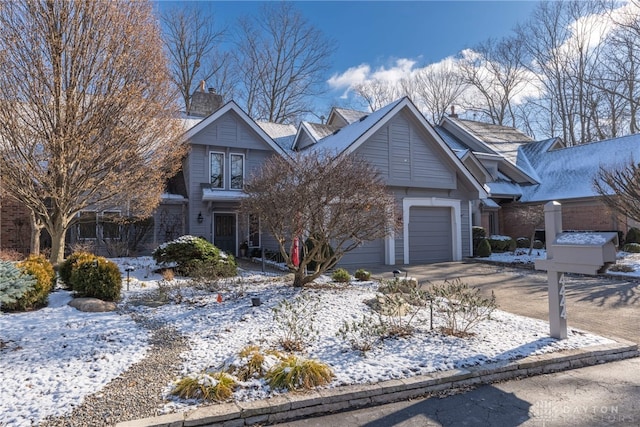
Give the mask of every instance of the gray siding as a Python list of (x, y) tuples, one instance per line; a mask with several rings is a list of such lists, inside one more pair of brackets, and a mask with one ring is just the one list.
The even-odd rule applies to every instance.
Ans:
[(376, 239), (378, 240), (363, 243), (361, 246), (345, 254), (338, 264), (338, 266), (349, 269), (352, 274), (356, 269), (366, 265), (377, 264), (384, 264), (384, 239)]
[(442, 153), (440, 148), (430, 134), (422, 129), (404, 113), (400, 113), (380, 129), (356, 150), (356, 154), (363, 157), (377, 167), (390, 185), (398, 185), (421, 188), (454, 189), (458, 186), (455, 165)]
[(299, 139), (297, 143), (297, 148), (301, 150), (309, 146), (314, 144), (314, 140), (305, 132), (302, 132)]

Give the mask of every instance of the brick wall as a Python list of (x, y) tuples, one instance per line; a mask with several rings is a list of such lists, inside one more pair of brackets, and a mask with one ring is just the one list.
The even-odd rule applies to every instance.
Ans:
[[(564, 230), (622, 231), (626, 233), (630, 225), (625, 217), (619, 215), (597, 200), (588, 200), (577, 202), (562, 202), (562, 224)], [(543, 211), (544, 205), (515, 205), (503, 206), (500, 212), (500, 224), (501, 234), (517, 237), (529, 237), (531, 233), (531, 222), (527, 224), (522, 222), (523, 212), (527, 212), (530, 218), (535, 218), (537, 211), (539, 216)], [(544, 225), (540, 224), (537, 228), (544, 229)]]
[(21, 252), (25, 254), (29, 253), (31, 231), (30, 227), (29, 212), (25, 207), (14, 198), (5, 194), (0, 197), (0, 248), (14, 250)]

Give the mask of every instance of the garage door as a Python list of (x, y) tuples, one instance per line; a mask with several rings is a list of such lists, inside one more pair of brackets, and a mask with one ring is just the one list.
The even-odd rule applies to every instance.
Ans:
[(449, 261), (453, 261), (452, 243), (451, 208), (445, 207), (411, 207), (409, 215), (409, 264), (429, 263)]

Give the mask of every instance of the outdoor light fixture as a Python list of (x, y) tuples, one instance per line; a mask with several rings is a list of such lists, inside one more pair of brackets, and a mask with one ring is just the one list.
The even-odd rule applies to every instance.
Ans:
[(200, 211), (197, 217), (197, 221), (200, 225), (202, 223), (204, 218), (203, 217), (202, 213)]
[(398, 275), (402, 273), (400, 270), (395, 270), (391, 273), (393, 273), (394, 278), (397, 278)]

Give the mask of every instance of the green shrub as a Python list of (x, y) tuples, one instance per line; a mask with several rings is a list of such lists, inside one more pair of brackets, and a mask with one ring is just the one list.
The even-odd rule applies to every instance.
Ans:
[(318, 361), (294, 356), (290, 356), (268, 371), (265, 377), (269, 386), (273, 389), (286, 389), (291, 390), (310, 389), (319, 386), (328, 384), (335, 378), (330, 366)]
[[(325, 244), (318, 252), (316, 257), (306, 264), (309, 271), (315, 271), (318, 266), (325, 261), (334, 255), (334, 249), (329, 245)], [(310, 238), (306, 240), (305, 245), (306, 253), (308, 254), (312, 251), (315, 246), (314, 241)]]
[(35, 282), (31, 288), (20, 297), (12, 304), (7, 304), (6, 308), (10, 310), (16, 310), (20, 311), (31, 310), (43, 307), (47, 305), (48, 297), (55, 285), (56, 278), (54, 269), (51, 263), (42, 255), (31, 255), (25, 260), (20, 262), (16, 265), (22, 273), (35, 278)]
[(627, 273), (634, 272), (635, 270), (633, 266), (624, 264), (612, 264), (608, 269), (609, 272), (622, 272)]
[(0, 304), (3, 309), (8, 309), (27, 293), (36, 286), (37, 279), (18, 268), (15, 263), (7, 261), (0, 261)]
[(486, 231), (483, 227), (477, 226), (473, 226), (472, 229), (472, 236), (474, 240), (477, 239), (484, 239), (486, 236)]
[(535, 239), (533, 243), (533, 248), (536, 249), (543, 249), (544, 247), (544, 243), (540, 240)]
[(119, 301), (122, 284), (122, 279), (120, 271), (117, 265), (103, 257), (95, 257), (92, 259), (88, 258), (79, 258), (76, 262), (71, 274), (71, 282), (72, 288), (79, 296), (96, 298), (107, 301)]
[(348, 271), (344, 269), (340, 268), (337, 268), (332, 274), (332, 280), (336, 282), (342, 283), (346, 283), (350, 282), (351, 278), (351, 277)]
[(78, 251), (73, 253), (68, 257), (60, 265), (58, 269), (58, 275), (62, 283), (69, 288), (72, 288), (71, 281), (71, 276), (72, 272), (76, 265), (79, 260), (90, 260), (92, 261), (97, 257), (91, 253), (82, 251)]
[(233, 257), (223, 253), (215, 246), (203, 238), (188, 235), (184, 235), (175, 240), (164, 243), (154, 250), (152, 254), (154, 260), (159, 264), (175, 264), (175, 269), (179, 274), (187, 276), (195, 274), (215, 274), (224, 277), (229, 277), (237, 274), (237, 265)]
[(357, 280), (362, 281), (369, 281), (371, 278), (371, 273), (363, 269), (359, 269), (355, 271), (354, 276)]
[(490, 243), (489, 243), (488, 239), (482, 239), (479, 243), (477, 248), (476, 251), (476, 256), (479, 257), (488, 257), (490, 256), (492, 252)]
[(177, 395), (182, 398), (188, 399), (197, 398), (210, 401), (222, 402), (230, 399), (237, 384), (235, 380), (228, 374), (223, 372), (216, 372), (212, 373), (204, 372), (199, 374), (187, 376), (178, 381), (171, 394)]
[(628, 231), (625, 238), (625, 243), (640, 243), (640, 229), (635, 227), (631, 227)]
[(628, 243), (623, 246), (623, 251), (625, 252), (636, 253), (640, 253), (640, 244), (638, 243)]
[(531, 245), (531, 240), (528, 238), (524, 237), (520, 237), (516, 239), (517, 248), (529, 248)]
[(514, 251), (517, 246), (516, 242), (511, 238), (507, 236), (493, 235), (488, 238), (489, 243), (491, 247), (491, 251), (496, 253), (501, 252)]

